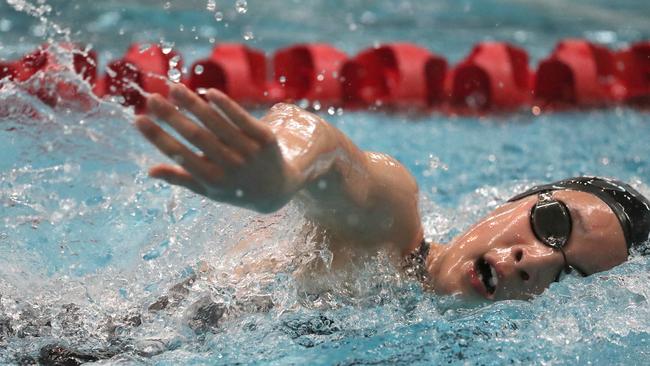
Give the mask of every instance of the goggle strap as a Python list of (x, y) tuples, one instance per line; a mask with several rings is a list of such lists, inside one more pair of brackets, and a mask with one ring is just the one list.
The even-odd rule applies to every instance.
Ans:
[(562, 255), (564, 262), (564, 270), (566, 274), (570, 273), (571, 272), (571, 268), (568, 263), (565, 252), (564, 251), (562, 247), (557, 247), (554, 249), (558, 249)]

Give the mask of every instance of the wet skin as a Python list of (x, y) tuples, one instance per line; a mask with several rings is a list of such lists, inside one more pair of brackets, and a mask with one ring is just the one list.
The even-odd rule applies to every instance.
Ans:
[[(304, 210), (306, 217), (328, 237), (329, 248), (333, 253), (332, 269), (343, 267), (352, 260), (376, 254), (378, 250), (386, 248), (396, 263), (416, 250), (423, 237), (423, 231), (418, 210), (418, 188), (414, 178), (398, 161), (385, 154), (363, 151), (341, 132), (319, 117), (292, 105), (278, 104), (259, 121), (220, 91), (210, 89), (203, 99), (181, 85), (173, 85), (170, 92), (170, 101), (154, 94), (148, 98), (149, 116), (137, 116), (135, 125), (154, 146), (174, 160), (176, 164), (160, 164), (149, 169), (151, 176), (186, 188), (214, 200), (266, 213), (276, 211), (290, 201), (296, 201)], [(526, 299), (545, 290), (565, 265), (561, 253), (544, 245), (535, 237), (530, 224), (530, 212), (538, 197), (531, 196), (512, 203), (506, 203), (447, 245), (432, 245), (426, 264), (429, 276), (424, 286), (440, 294), (453, 294), (469, 300)], [(615, 215), (605, 203), (591, 194), (573, 191), (557, 191), (552, 194), (568, 206), (573, 222), (573, 229), (565, 251), (568, 263), (588, 274), (609, 269), (627, 260), (627, 252), (621, 227)], [(154, 120), (168, 124), (199, 150), (194, 150), (161, 129)], [(491, 278), (494, 292), (484, 284)]]
[[(498, 208), (447, 245), (433, 245), (427, 263), (431, 289), (440, 294), (455, 294), (465, 299), (484, 300), (527, 299), (544, 291), (555, 279), (564, 266), (564, 261), (560, 252), (543, 244), (533, 233), (530, 222), (530, 211), (537, 201), (537, 194), (511, 203), (507, 203)], [(605, 271), (625, 261), (627, 257), (627, 250), (621, 226), (612, 210), (596, 196), (583, 192), (565, 190), (553, 192), (553, 197), (565, 203), (569, 209), (574, 225), (568, 242), (564, 248), (568, 263), (588, 274)], [(479, 278), (477, 264), (483, 259), (493, 267), (497, 275), (496, 290), (491, 294)]]

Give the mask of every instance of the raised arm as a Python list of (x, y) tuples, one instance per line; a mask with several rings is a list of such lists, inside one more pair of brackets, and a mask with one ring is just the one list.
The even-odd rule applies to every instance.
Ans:
[(265, 213), (275, 211), (294, 198), (305, 208), (306, 216), (326, 230), (338, 242), (367, 248), (386, 245), (405, 255), (416, 247), (423, 236), (417, 209), (417, 185), (408, 171), (395, 160), (385, 154), (362, 152), (341, 132), (320, 118), (293, 105), (283, 104), (275, 105), (261, 120), (257, 120), (221, 92), (212, 89), (206, 94), (209, 104), (182, 86), (173, 86), (170, 95), (175, 104), (195, 116), (201, 124), (194, 123), (189, 117), (160, 96), (149, 97), (148, 104), (151, 115), (165, 121), (200, 151), (196, 152), (166, 133), (147, 116), (138, 116), (136, 123), (141, 132), (164, 153), (176, 161), (177, 165), (162, 164), (151, 168), (150, 175), (174, 184), (183, 186), (212, 199)]

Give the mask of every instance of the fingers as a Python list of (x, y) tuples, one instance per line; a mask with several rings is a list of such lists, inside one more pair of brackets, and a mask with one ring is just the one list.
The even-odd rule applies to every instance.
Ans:
[(185, 146), (154, 123), (149, 117), (140, 115), (136, 117), (136, 125), (143, 135), (162, 152), (169, 157), (174, 160), (195, 178), (211, 183), (217, 183), (223, 175), (223, 169), (217, 165), (202, 158), (190, 150)]
[(234, 166), (242, 164), (244, 160), (241, 155), (224, 145), (216, 136), (192, 121), (176, 109), (177, 108), (159, 95), (154, 95), (148, 99), (147, 104), (150, 112), (159, 118), (164, 120), (189, 142), (204, 152), (206, 156), (218, 163)]
[(253, 139), (243, 133), (229, 116), (222, 113), (202, 99), (196, 94), (190, 91), (184, 85), (173, 85), (170, 91), (171, 97), (177, 102), (179, 106), (187, 110), (198, 118), (206, 127), (223, 141), (227, 145), (243, 155), (248, 156), (256, 152), (259, 148), (259, 144)]
[(202, 185), (193, 178), (191, 174), (186, 171), (185, 169), (165, 164), (160, 164), (149, 169), (149, 174), (151, 177), (161, 179), (170, 184), (184, 187), (195, 193), (202, 195), (206, 195), (207, 191)]
[(256, 141), (261, 145), (265, 145), (274, 141), (275, 141), (275, 137), (270, 128), (257, 120), (247, 112), (239, 105), (222, 92), (215, 89), (210, 89), (206, 94), (206, 98), (217, 108), (245, 133)]
[(160, 164), (151, 168), (149, 171), (149, 176), (156, 178), (161, 179), (173, 185), (183, 186), (200, 195), (206, 195), (207, 193), (206, 189), (197, 181), (192, 176), (192, 175), (182, 168), (164, 164)]

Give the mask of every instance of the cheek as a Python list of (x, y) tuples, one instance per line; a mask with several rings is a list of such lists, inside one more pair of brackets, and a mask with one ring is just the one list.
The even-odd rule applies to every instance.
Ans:
[(456, 244), (459, 253), (468, 258), (474, 260), (479, 256), (483, 255), (489, 251), (496, 250), (506, 249), (516, 245), (529, 243), (536, 240), (530, 228), (529, 220), (527, 216), (523, 216), (506, 220), (495, 221), (475, 227), (471, 232), (461, 238)]
[(536, 241), (530, 225), (530, 220), (527, 215), (523, 215), (508, 222), (505, 222), (494, 231), (496, 238), (493, 247), (496, 249), (509, 248), (515, 245), (527, 244)]

